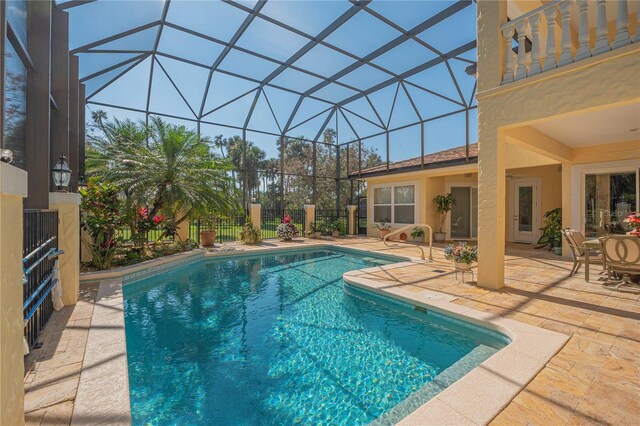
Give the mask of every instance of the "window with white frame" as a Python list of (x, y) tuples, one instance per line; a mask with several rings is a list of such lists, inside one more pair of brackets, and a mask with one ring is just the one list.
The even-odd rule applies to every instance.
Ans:
[(415, 201), (415, 185), (391, 185), (387, 186), (382, 186), (373, 188), (373, 221), (378, 223), (385, 222), (389, 222), (393, 224), (411, 224), (415, 223), (415, 214), (416, 210)]

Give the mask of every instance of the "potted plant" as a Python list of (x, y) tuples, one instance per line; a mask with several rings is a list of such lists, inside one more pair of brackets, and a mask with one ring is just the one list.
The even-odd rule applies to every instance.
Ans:
[(217, 234), (217, 216), (210, 214), (209, 215), (203, 216), (200, 220), (200, 225), (204, 226), (204, 230), (200, 230), (200, 242), (203, 247), (209, 247), (214, 246)]
[(423, 228), (421, 227), (414, 227), (410, 235), (415, 242), (419, 242), (422, 243), (424, 242), (425, 232)]
[(370, 226), (374, 229), (375, 229), (379, 230), (381, 239), (384, 240), (385, 237), (390, 233), (392, 228), (390, 223), (386, 222), (381, 222), (379, 223), (374, 223)]
[(321, 231), (320, 227), (315, 223), (317, 222), (311, 222), (310, 225), (310, 230), (313, 238), (319, 239), (321, 236)]
[(471, 269), (474, 262), (477, 262), (477, 246), (472, 246), (465, 242), (450, 244), (445, 247), (444, 252), (446, 259), (454, 262), (455, 269), (461, 271), (467, 271)]
[(446, 236), (445, 224), (447, 216), (449, 212), (455, 204), (455, 197), (450, 193), (444, 195), (438, 195), (432, 200), (436, 204), (437, 212), (439, 216), (439, 230), (433, 234), (434, 240), (437, 242), (442, 242), (445, 240)]
[(335, 219), (331, 221), (329, 226), (332, 232), (332, 236), (335, 238), (339, 238), (342, 231), (342, 225), (339, 219), (335, 218), (337, 219)]
[(288, 213), (284, 218), (282, 223), (277, 227), (276, 232), (277, 237), (285, 241), (290, 241), (294, 238), (298, 236), (298, 232), (297, 228), (291, 221), (291, 217)]
[(560, 207), (549, 211), (544, 214), (544, 225), (541, 229), (542, 235), (537, 242), (540, 245), (535, 248), (543, 248), (548, 247), (548, 250), (558, 253), (555, 249), (556, 247), (560, 247), (559, 254), (561, 254), (562, 236), (561, 230), (562, 228), (562, 211)]
[(253, 223), (249, 220), (244, 224), (242, 228), (239, 232), (239, 239), (242, 243), (247, 244), (255, 244), (261, 241), (261, 230), (254, 227)]

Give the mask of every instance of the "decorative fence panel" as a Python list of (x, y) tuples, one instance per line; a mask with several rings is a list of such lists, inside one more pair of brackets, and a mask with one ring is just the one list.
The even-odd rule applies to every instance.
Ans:
[(315, 227), (324, 235), (331, 235), (335, 227), (338, 226), (340, 231), (340, 235), (346, 235), (348, 228), (348, 211), (346, 208), (336, 212), (336, 209), (317, 209), (315, 213)]
[(23, 284), (23, 311), (25, 323), (24, 334), (30, 348), (34, 347), (39, 334), (46, 324), (53, 311), (53, 303), (51, 291), (56, 282), (54, 267), (58, 252), (58, 212), (49, 210), (24, 210), (23, 239), (23, 267), (25, 271), (25, 280)]
[(288, 213), (291, 217), (291, 221), (298, 229), (299, 236), (303, 236), (304, 232), (305, 214), (305, 209), (261, 209), (261, 231), (263, 239), (273, 238), (277, 238), (276, 231), (277, 227), (283, 222), (284, 218)]
[[(238, 235), (243, 226), (247, 221), (249, 217), (249, 209), (242, 210), (243, 211), (229, 217), (217, 218), (215, 222), (216, 236), (216, 242), (232, 242), (238, 240)], [(189, 233), (189, 238), (199, 243), (200, 243), (200, 231), (208, 231), (212, 229), (212, 225), (200, 220), (195, 220), (190, 222)]]

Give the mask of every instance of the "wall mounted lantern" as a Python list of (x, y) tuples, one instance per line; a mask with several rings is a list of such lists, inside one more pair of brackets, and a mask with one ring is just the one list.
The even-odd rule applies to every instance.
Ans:
[(69, 185), (71, 177), (71, 172), (66, 161), (67, 159), (63, 152), (59, 158), (59, 159), (59, 160), (51, 170), (53, 182), (59, 191), (66, 189)]

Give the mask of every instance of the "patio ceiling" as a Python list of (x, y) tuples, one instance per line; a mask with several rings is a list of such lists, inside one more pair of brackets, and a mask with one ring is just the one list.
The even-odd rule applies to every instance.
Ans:
[(57, 6), (70, 14), (70, 48), (80, 59), (81, 81), (85, 84), (87, 104), (164, 117), (235, 130), (278, 136), (303, 137), (316, 143), (327, 126), (339, 132), (335, 144), (342, 145), (386, 134), (390, 132), (417, 126), (422, 128), (422, 149), (424, 153), (424, 123), (457, 114), (466, 114), (468, 143), (468, 113), (474, 108), (475, 79), (464, 71), (475, 62), (475, 6), (470, 0), (450, 1), (385, 1), (381, 0), (297, 1), (192, 1), (170, 0), (126, 1), (58, 1)]

